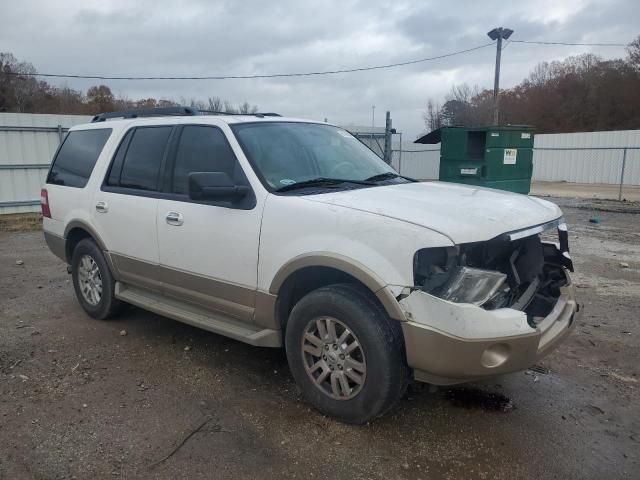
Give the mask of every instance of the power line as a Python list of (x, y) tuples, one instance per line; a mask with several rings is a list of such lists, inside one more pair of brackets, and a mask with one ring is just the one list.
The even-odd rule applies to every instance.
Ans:
[(345, 69), (322, 71), (309, 72), (287, 73), (244, 75), (197, 76), (165, 76), (161, 77), (149, 76), (117, 76), (95, 75), (65, 74), (4, 72), (6, 74), (20, 76), (53, 77), (60, 78), (94, 79), (99, 80), (216, 80), (239, 79), (273, 78), (288, 77), (298, 77), (315, 76), (385, 69), (431, 61), (450, 57), (485, 48), (492, 45), (492, 43), (487, 43), (482, 45), (441, 55), (414, 60), (390, 64)]
[[(63, 78), (102, 80), (220, 80), (300, 77), (318, 76), (386, 69), (427, 62), (455, 56), (485, 48), (492, 45), (491, 43), (481, 45), (436, 56), (396, 63), (363, 67), (322, 71), (266, 74), (244, 75), (185, 76), (118, 76), (96, 75), (70, 74), (2, 72), (6, 75)], [(583, 46), (626, 47), (626, 44), (614, 43), (580, 43), (558, 42), (515, 40), (511, 39), (509, 43), (548, 45)]]
[(626, 44), (614, 43), (580, 43), (558, 42), (537, 41), (517, 40), (511, 40), (512, 43), (534, 44), (547, 45), (556, 45), (579, 46), (592, 46), (615, 47), (626, 47)]

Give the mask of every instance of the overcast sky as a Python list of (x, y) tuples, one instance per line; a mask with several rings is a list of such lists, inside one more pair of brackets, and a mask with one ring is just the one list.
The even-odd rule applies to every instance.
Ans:
[[(386, 64), (434, 56), (489, 43), (486, 33), (495, 26), (506, 26), (516, 31), (511, 39), (600, 43), (604, 42), (627, 43), (640, 33), (640, 2), (636, 0), (460, 1), (397, 0), (393, 1), (306, 0), (148, 1), (87, 0), (5, 1), (1, 3), (0, 49), (34, 64), (38, 72), (84, 74), (162, 76), (283, 73), (328, 70)], [(105, 81), (115, 93), (134, 99), (150, 97), (175, 99), (219, 96), (236, 103), (246, 101), (259, 106), (260, 110), (345, 124), (371, 124), (371, 105), (376, 105), (376, 125), (383, 126), (384, 110), (391, 110), (395, 126), (412, 138), (424, 129), (423, 114), (428, 97), (441, 102), (453, 84), (465, 83), (492, 88), (496, 47), (491, 47), (441, 60), (390, 69), (318, 77), (209, 81)], [(510, 43), (503, 53), (501, 86), (508, 87), (519, 83), (536, 63), (591, 51), (606, 58), (626, 56), (623, 48), (530, 45)], [(84, 90), (98, 81), (54, 80), (50, 82)]]

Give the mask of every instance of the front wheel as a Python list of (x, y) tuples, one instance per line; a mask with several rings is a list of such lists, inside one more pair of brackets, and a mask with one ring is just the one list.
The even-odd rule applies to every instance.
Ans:
[(287, 356), (291, 371), (304, 396), (320, 411), (349, 423), (364, 423), (387, 412), (400, 398), (406, 389), (409, 377), (409, 370), (406, 364), (403, 338), (400, 325), (389, 317), (368, 291), (352, 284), (341, 284), (321, 288), (306, 295), (294, 307), (287, 323), (285, 340)]

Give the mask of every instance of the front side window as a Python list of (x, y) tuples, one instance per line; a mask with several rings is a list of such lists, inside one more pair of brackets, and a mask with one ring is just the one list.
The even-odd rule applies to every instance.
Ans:
[(159, 173), (168, 139), (173, 127), (168, 125), (159, 127), (140, 127), (135, 129), (123, 158), (120, 172), (114, 171), (118, 162), (114, 162), (109, 178), (109, 185), (149, 191), (156, 191), (158, 187)]
[(348, 184), (352, 186), (374, 186), (378, 180), (390, 181), (395, 183), (409, 181), (397, 175), (393, 169), (357, 139), (345, 130), (328, 125), (292, 122), (259, 122), (233, 125), (232, 128), (244, 151), (254, 167), (271, 189), (277, 191), (294, 190), (294, 185), (305, 186)]
[(185, 126), (181, 133), (178, 145), (172, 179), (171, 193), (188, 194), (188, 175), (193, 172), (224, 172), (233, 180), (239, 181), (240, 169), (237, 160), (222, 131), (216, 127), (202, 126)]
[(54, 160), (47, 178), (47, 183), (80, 188), (85, 187), (101, 152), (112, 131), (109, 127), (104, 129), (75, 130), (68, 133)]

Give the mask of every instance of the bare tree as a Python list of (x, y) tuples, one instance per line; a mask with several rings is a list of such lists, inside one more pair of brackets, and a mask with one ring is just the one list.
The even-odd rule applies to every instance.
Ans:
[(432, 99), (428, 99), (426, 110), (423, 116), (427, 130), (432, 131), (441, 128), (443, 125), (442, 112), (440, 106), (432, 101)]
[[(193, 98), (189, 100), (182, 96), (179, 103), (170, 99), (144, 98), (133, 100), (120, 93), (114, 94), (108, 85), (98, 85), (90, 87), (84, 96), (82, 91), (72, 89), (67, 86), (57, 87), (46, 82), (37, 80), (35, 67), (31, 63), (19, 61), (10, 53), (0, 53), (0, 111), (39, 113), (93, 114), (103, 112), (136, 108), (150, 108), (189, 105), (201, 110), (225, 111), (233, 114), (239, 110), (230, 102), (213, 95), (204, 101)], [(246, 113), (257, 112), (257, 107), (245, 101), (239, 108)]]
[(230, 101), (224, 100), (224, 112), (232, 114), (237, 113), (236, 109), (234, 107)]
[(628, 58), (629, 62), (635, 69), (640, 70), (640, 34), (627, 46)]
[(208, 100), (208, 109), (215, 112), (222, 112), (224, 108), (224, 104), (223, 100), (219, 97), (217, 96), (213, 96), (215, 97), (209, 97)]
[(108, 112), (114, 110), (114, 96), (110, 88), (107, 85), (91, 86), (87, 91), (87, 102), (90, 106), (95, 108), (96, 112)]
[(189, 106), (198, 110), (206, 110), (208, 105), (203, 101), (201, 100), (197, 100), (192, 98), (189, 103)]
[(253, 114), (257, 112), (257, 106), (253, 105), (253, 106), (248, 103), (246, 101), (239, 105), (238, 109), (238, 113), (245, 114)]

